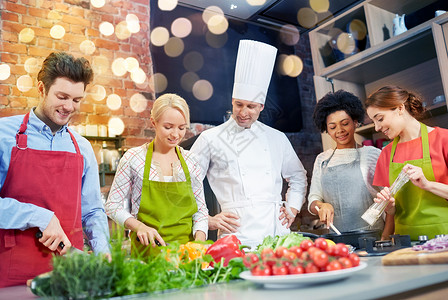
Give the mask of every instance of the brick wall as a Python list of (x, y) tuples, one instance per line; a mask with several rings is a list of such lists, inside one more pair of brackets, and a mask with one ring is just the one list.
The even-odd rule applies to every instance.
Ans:
[[(125, 130), (122, 135), (126, 138), (124, 146), (129, 147), (140, 145), (148, 140), (152, 134), (151, 130), (144, 130), (150, 127), (149, 120), (149, 109), (141, 113), (136, 113), (130, 108), (129, 99), (134, 93), (142, 93), (148, 100), (148, 107), (150, 108), (154, 95), (151, 85), (139, 88), (130, 78), (129, 73), (121, 77), (114, 76), (110, 68), (114, 59), (121, 57), (125, 58), (130, 56), (136, 58), (149, 79), (152, 73), (152, 66), (151, 55), (149, 48), (149, 0), (119, 1), (115, 0), (107, 1), (105, 6), (101, 8), (92, 7), (88, 0), (0, 0), (1, 13), (0, 30), (0, 63), (7, 63), (11, 69), (11, 76), (6, 80), (0, 82), (0, 117), (26, 113), (32, 107), (37, 105), (39, 100), (36, 86), (27, 92), (20, 92), (15, 84), (19, 76), (28, 74), (24, 68), (25, 61), (31, 57), (37, 58), (40, 64), (47, 55), (54, 51), (66, 51), (76, 56), (84, 56), (91, 62), (96, 72), (93, 84), (100, 84), (106, 88), (106, 96), (102, 101), (95, 101), (88, 93), (82, 104), (80, 113), (72, 119), (71, 124), (88, 124), (107, 125), (109, 118), (113, 116), (119, 116), (125, 124)], [(123, 21), (129, 13), (137, 15), (140, 22), (140, 31), (123, 40), (118, 39), (115, 34), (108, 36), (102, 35), (99, 31), (99, 24), (104, 21), (111, 22), (114, 26)], [(109, 94), (118, 94), (122, 100), (122, 107), (113, 111), (106, 106), (106, 99)], [(90, 55), (83, 54), (79, 47), (81, 42), (88, 38), (97, 45), (95, 52)], [(24, 43), (19, 40), (19, 33), (24, 28), (32, 28), (36, 35), (30, 43)], [(56, 24), (63, 26), (66, 32), (62, 39), (53, 39), (50, 35), (50, 28)], [(48, 18), (48, 13), (54, 9), (61, 17), (54, 19)], [(99, 57), (108, 62), (107, 68), (99, 68)], [(29, 74), (35, 79), (37, 74)]]

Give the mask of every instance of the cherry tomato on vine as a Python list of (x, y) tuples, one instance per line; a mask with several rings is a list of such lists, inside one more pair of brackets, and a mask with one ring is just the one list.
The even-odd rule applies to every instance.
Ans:
[(308, 263), (305, 268), (305, 272), (308, 273), (315, 273), (319, 272), (319, 268), (313, 263)]
[(257, 254), (253, 253), (249, 253), (244, 256), (243, 261), (244, 265), (248, 268), (252, 268), (251, 267), (259, 262), (259, 258)]
[(273, 275), (286, 275), (290, 272), (288, 272), (288, 268), (282, 264), (274, 264), (276, 265), (272, 266), (272, 271)]
[(335, 245), (336, 249), (335, 250), (335, 256), (344, 257), (350, 256), (349, 255), (349, 251), (348, 247), (344, 244), (343, 243), (339, 243)]
[(340, 262), (336, 260), (334, 260), (330, 262), (326, 267), (326, 271), (342, 270), (342, 266)]
[(329, 262), (328, 254), (322, 250), (316, 250), (311, 256), (312, 259), (314, 263), (317, 267), (322, 268), (326, 266)]
[(349, 254), (349, 259), (351, 260), (353, 267), (359, 266), (360, 262), (360, 259), (358, 255), (354, 253), (350, 253), (352, 254)]
[(305, 273), (305, 270), (303, 266), (301, 265), (290, 265), (289, 268), (289, 273), (292, 274), (301, 274)]
[(295, 253), (298, 258), (300, 258), (303, 252), (303, 250), (299, 247), (301, 246), (293, 246), (289, 248), (289, 251)]
[(272, 275), (272, 271), (271, 267), (265, 264), (263, 264), (257, 266), (251, 270), (251, 274), (255, 276), (268, 276)]
[(275, 251), (275, 255), (277, 258), (281, 258), (285, 256), (288, 253), (288, 249), (286, 247), (280, 246), (278, 247), (277, 247)]
[(345, 269), (352, 268), (353, 266), (353, 265), (350, 259), (348, 258), (350, 257), (341, 257), (337, 260), (341, 263), (343, 269)]
[(316, 247), (320, 249), (326, 251), (328, 247), (328, 243), (327, 243), (326, 239), (322, 238), (318, 238), (314, 241), (315, 247)]
[(314, 246), (314, 243), (310, 240), (306, 239), (304, 240), (300, 243), (300, 247), (303, 251), (307, 251), (310, 247)]

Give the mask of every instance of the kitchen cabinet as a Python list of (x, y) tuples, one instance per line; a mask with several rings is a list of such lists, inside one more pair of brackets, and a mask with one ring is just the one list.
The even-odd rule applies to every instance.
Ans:
[[(448, 13), (427, 20), (393, 37), (393, 22), (396, 15), (414, 16), (434, 2), (434, 0), (366, 0), (337, 17), (328, 21), (309, 33), (314, 71), (315, 96), (318, 101), (327, 93), (341, 89), (349, 91), (356, 95), (363, 101), (373, 92), (384, 85), (391, 84), (397, 85), (420, 94), (425, 101), (428, 113), (423, 122), (431, 126), (448, 127), (447, 103), (448, 95)], [(358, 143), (365, 139), (387, 138), (380, 133), (376, 133), (370, 119), (366, 116), (364, 124), (355, 131)], [(334, 147), (336, 143), (325, 133), (321, 135), (324, 150)]]

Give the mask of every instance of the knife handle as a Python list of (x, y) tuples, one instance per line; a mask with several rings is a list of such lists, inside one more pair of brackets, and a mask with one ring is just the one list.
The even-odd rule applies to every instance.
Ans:
[[(43, 236), (42, 232), (39, 230), (38, 230), (35, 235), (36, 238), (39, 239)], [(59, 246), (61, 249), (62, 250), (65, 246), (65, 244), (61, 241), (59, 244)]]

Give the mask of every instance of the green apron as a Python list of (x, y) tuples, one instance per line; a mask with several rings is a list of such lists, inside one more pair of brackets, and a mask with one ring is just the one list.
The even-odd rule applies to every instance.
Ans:
[[(438, 234), (448, 234), (448, 201), (428, 191), (421, 189), (413, 184), (409, 181), (399, 190), (395, 196), (396, 202), (395, 225), (395, 233), (403, 235), (410, 235), (412, 240), (418, 240), (418, 235), (427, 235), (429, 239), (434, 238)], [(429, 150), (428, 132), (426, 125), (421, 123), (421, 135), (423, 151), (423, 159), (409, 160), (402, 163), (394, 163), (393, 158), (400, 137), (396, 137), (393, 142), (390, 159), (389, 176), (390, 185), (395, 180), (403, 167), (408, 163), (421, 168), (426, 178), (430, 181), (435, 181)]]
[[(176, 240), (182, 244), (193, 240), (192, 227), (193, 222), (192, 217), (198, 210), (195, 198), (192, 190), (190, 174), (186, 163), (177, 146), (176, 151), (187, 181), (179, 182), (168, 182), (150, 181), (149, 176), (153, 150), (153, 142), (151, 142), (148, 147), (145, 163), (141, 200), (139, 209), (137, 219), (150, 227), (155, 228), (167, 244)], [(155, 251), (150, 250), (151, 253), (145, 253), (152, 246), (146, 247), (136, 240), (136, 232), (131, 232), (131, 239), (133, 247), (132, 252), (142, 254), (151, 254)]]

